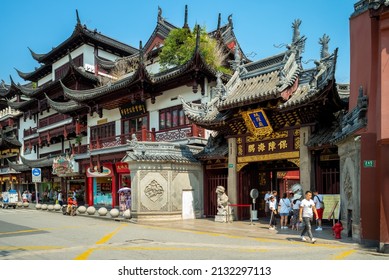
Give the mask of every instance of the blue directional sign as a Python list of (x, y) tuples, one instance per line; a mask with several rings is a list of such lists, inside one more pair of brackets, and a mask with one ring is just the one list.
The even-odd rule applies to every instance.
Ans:
[(32, 168), (32, 182), (40, 183), (41, 181), (41, 169), (39, 168)]

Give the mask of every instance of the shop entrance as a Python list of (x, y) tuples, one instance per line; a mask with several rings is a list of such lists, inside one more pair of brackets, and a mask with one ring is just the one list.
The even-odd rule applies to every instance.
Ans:
[(112, 177), (96, 177), (98, 178), (93, 178), (94, 182), (94, 194), (95, 192), (94, 201), (94, 205), (107, 206), (112, 205)]

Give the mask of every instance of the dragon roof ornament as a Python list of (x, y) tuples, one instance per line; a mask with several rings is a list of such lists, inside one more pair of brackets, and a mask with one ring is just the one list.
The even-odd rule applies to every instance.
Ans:
[(329, 56), (330, 54), (328, 50), (328, 46), (330, 39), (330, 37), (328, 35), (324, 34), (323, 37), (319, 38), (319, 43), (321, 46), (321, 59), (323, 59)]

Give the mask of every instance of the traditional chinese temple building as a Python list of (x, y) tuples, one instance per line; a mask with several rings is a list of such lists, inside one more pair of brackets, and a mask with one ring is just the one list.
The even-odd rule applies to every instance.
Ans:
[[(64, 191), (75, 190), (85, 193), (84, 200), (88, 205), (118, 205), (117, 192), (119, 188), (130, 185), (131, 181), (129, 163), (121, 161), (124, 157), (133, 158), (126, 153), (131, 150), (133, 141), (157, 141), (204, 146), (207, 138), (205, 130), (192, 123), (185, 117), (179, 96), (198, 103), (202, 100), (211, 100), (211, 89), (215, 84), (217, 71), (206, 63), (200, 52), (200, 29), (197, 27), (197, 35), (196, 47), (190, 60), (183, 65), (161, 71), (158, 58), (164, 40), (172, 29), (178, 28), (164, 19), (159, 8), (156, 28), (144, 46), (140, 43), (139, 49), (121, 43), (81, 24), (77, 12), (77, 22), (74, 30), (70, 37), (46, 54), (38, 54), (31, 50), (32, 57), (42, 65), (29, 74), (18, 70), (18, 75), (30, 83), (26, 85), (15, 84), (12, 80), (6, 91), (9, 96), (7, 105), (21, 112), (19, 131), (23, 146), (19, 159), (10, 163), (22, 181), (31, 182), (31, 167), (41, 167), (45, 183), (40, 191), (50, 187), (60, 188)], [(227, 54), (227, 62), (234, 58), (234, 50), (240, 48), (233, 32), (232, 17), (228, 18), (228, 24), (221, 26), (221, 18), (219, 14), (217, 29), (208, 34), (217, 40)], [(197, 183), (193, 186), (198, 194), (202, 179), (200, 172), (196, 178)], [(184, 159), (189, 165), (201, 165), (188, 155), (189, 159)], [(186, 7), (183, 28), (189, 28), (187, 23), (188, 15)], [(154, 154), (147, 160), (160, 160), (159, 154)], [(173, 164), (181, 161), (180, 157), (170, 157)], [(219, 78), (226, 82), (230, 76), (224, 73)], [(202, 216), (202, 206), (196, 210), (198, 216)], [(179, 209), (175, 206), (169, 208), (178, 213)], [(142, 157), (137, 157), (137, 161), (142, 161)]]
[[(205, 130), (192, 123), (185, 117), (180, 95), (200, 105), (202, 99), (206, 102), (210, 100), (212, 95), (211, 89), (215, 84), (217, 73), (215, 69), (208, 65), (201, 53), (200, 44), (200, 28), (195, 29), (196, 43), (192, 56), (186, 63), (160, 71), (158, 55), (163, 45), (162, 43), (171, 29), (177, 28), (162, 18), (162, 11), (159, 10), (156, 28), (144, 47), (140, 44), (139, 53), (116, 61), (97, 59), (98, 63), (109, 73), (122, 62), (128, 66), (127, 72), (116, 80), (111, 80), (106, 83), (92, 89), (73, 89), (62, 84), (64, 96), (70, 101), (64, 102), (54, 102), (49, 100), (52, 107), (65, 113), (72, 104), (82, 104), (89, 107), (97, 103), (100, 109), (100, 113), (97, 118), (87, 118), (88, 126), (104, 120), (113, 127), (105, 135), (105, 131), (91, 132), (91, 140), (89, 144), (90, 158), (80, 165), (86, 165), (90, 162), (97, 162), (108, 168), (115, 162), (113, 155), (117, 152), (116, 166), (128, 164), (135, 173), (131, 173), (132, 183), (136, 182), (140, 184), (133, 190), (134, 202), (132, 209), (137, 218), (149, 216), (155, 217), (155, 211), (177, 217), (182, 215), (182, 204), (165, 197), (183, 188), (175, 181), (170, 179), (170, 175), (157, 177), (162, 181), (154, 180), (150, 182), (145, 178), (150, 178), (150, 171), (145, 171), (143, 165), (145, 160), (149, 167), (155, 162), (171, 162), (169, 174), (182, 182), (188, 182), (186, 189), (193, 190), (197, 199), (202, 192), (202, 173), (198, 171), (200, 164), (190, 156), (183, 159), (179, 157), (165, 156), (167, 150), (172, 152), (176, 149), (169, 144), (161, 145), (159, 152), (153, 147), (153, 153), (138, 157), (132, 156), (130, 143), (134, 140), (165, 142), (198, 146), (204, 146), (206, 137)], [(227, 26), (220, 26), (220, 15), (217, 29), (209, 34), (217, 39), (227, 54), (227, 61), (233, 59), (235, 49), (240, 49), (232, 30), (233, 25), (230, 17)], [(112, 190), (116, 190), (124, 185), (120, 175), (112, 178)], [(99, 179), (88, 179), (87, 188), (89, 194), (96, 193), (93, 189)], [(173, 191), (163, 191), (163, 196), (159, 197), (159, 186), (165, 186)], [(202, 203), (195, 211), (198, 217), (202, 216)], [(226, 82), (230, 76), (222, 73), (219, 78)], [(183, 28), (188, 28), (186, 8)], [(188, 162), (187, 169), (179, 165), (180, 162)], [(116, 118), (121, 120), (116, 126), (111, 120)], [(170, 206), (159, 204), (161, 201), (169, 201)], [(88, 173), (97, 174), (87, 168), (87, 177), (92, 178)], [(145, 200), (151, 200), (152, 207), (145, 204)], [(157, 191), (156, 196), (150, 195), (152, 191)], [(115, 175), (115, 171), (111, 169), (108, 173)], [(197, 175), (193, 176), (188, 170), (194, 171)], [(165, 165), (159, 163), (157, 169)], [(126, 155), (124, 159), (125, 163), (119, 161)], [(129, 169), (125, 170), (128, 176)], [(152, 201), (155, 196), (158, 200)], [(164, 169), (158, 171), (164, 173)], [(182, 199), (180, 194), (178, 201)]]
[(9, 92), (10, 86), (5, 84), (3, 80), (0, 84), (0, 167), (0, 178), (1, 186), (0, 190), (5, 190), (9, 188), (14, 184), (19, 183), (16, 172), (9, 167), (8, 161), (14, 161), (19, 157), (20, 151), (22, 144), (19, 140), (18, 133), (18, 125), (19, 119), (21, 112), (12, 108), (8, 106), (7, 102), (7, 98), (9, 98)]
[[(31, 168), (42, 168), (42, 182), (39, 186), (39, 193), (48, 192), (52, 189), (64, 191), (76, 190), (81, 194), (85, 194), (85, 183), (86, 177), (85, 166), (81, 165), (81, 169), (78, 169), (78, 165), (68, 161), (64, 154), (77, 154), (80, 162), (83, 158), (89, 158), (88, 151), (89, 140), (86, 136), (91, 134), (87, 124), (87, 115), (102, 114), (98, 104), (87, 106), (68, 101), (66, 111), (56, 107), (57, 103), (66, 99), (63, 93), (62, 86), (66, 86), (75, 90), (95, 88), (102, 80), (94, 57), (98, 56), (113, 59), (120, 57), (132, 55), (138, 51), (137, 49), (117, 41), (85, 26), (82, 26), (77, 12), (77, 23), (70, 37), (47, 53), (43, 54), (36, 53), (30, 49), (31, 55), (41, 66), (28, 73), (17, 70), (18, 75), (29, 83), (25, 85), (16, 84), (11, 77), (11, 83), (7, 88), (7, 106), (13, 111), (21, 112), (18, 129), (19, 138), (23, 145), (20, 155), (20, 161), (18, 157), (11, 159), (12, 170), (18, 171), (17, 175), (19, 183), (31, 183)], [(57, 170), (53, 170), (53, 162), (57, 163)], [(85, 196), (81, 196), (80, 203), (85, 202)], [(75, 169), (69, 170), (67, 166), (71, 166)], [(63, 164), (63, 168), (59, 168), (58, 164)], [(63, 169), (67, 172), (56, 172)], [(123, 154), (116, 159), (121, 160)], [(24, 189), (29, 186), (21, 185)]]
[[(321, 48), (320, 59), (315, 62), (316, 66), (310, 69), (303, 69), (301, 61), (306, 39), (299, 31), (300, 19), (293, 23), (293, 41), (287, 45), (286, 51), (254, 62), (244, 63), (236, 52), (236, 71), (226, 84), (219, 78), (214, 89), (213, 99), (204, 105), (182, 100), (186, 115), (194, 123), (214, 132), (211, 136), (205, 150), (196, 156), (204, 165), (205, 214), (210, 216), (215, 214), (215, 202), (212, 198), (217, 185), (228, 185), (227, 192), (232, 203), (241, 205), (250, 204), (252, 200), (249, 194), (251, 189), (256, 188), (263, 194), (270, 188), (280, 190), (279, 174), (299, 170), (300, 181), (305, 191), (315, 186), (321, 193), (330, 194), (339, 193), (339, 159), (336, 146), (330, 142), (330, 138), (316, 137), (324, 131), (332, 130), (333, 124), (337, 119), (337, 114), (347, 108), (347, 95), (342, 94), (335, 81), (335, 70), (337, 55), (337, 48), (330, 54), (328, 45), (329, 37), (325, 34), (319, 41)], [(249, 218), (249, 209), (237, 207), (238, 218)], [(261, 202), (259, 210), (264, 210)]]

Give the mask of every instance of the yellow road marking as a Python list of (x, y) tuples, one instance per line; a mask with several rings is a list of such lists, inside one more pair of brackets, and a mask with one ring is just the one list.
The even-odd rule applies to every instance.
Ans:
[(356, 252), (356, 250), (347, 250), (349, 251), (345, 251), (333, 257), (334, 260), (342, 260), (346, 258), (348, 256)]
[(29, 230), (23, 230), (11, 232), (0, 232), (0, 235), (15, 234), (26, 233), (37, 232), (46, 231), (49, 229), (33, 229)]
[(87, 260), (89, 256), (95, 249), (96, 248), (91, 248), (87, 250), (86, 251), (79, 255), (75, 258), (73, 259), (76, 260)]
[[(98, 241), (97, 240), (96, 245), (100, 245), (105, 243), (108, 241), (124, 227), (128, 225), (127, 224), (123, 224), (118, 227), (112, 232), (106, 235)], [(77, 256), (74, 260), (87, 260), (90, 255), (93, 251), (97, 249), (98, 248), (89, 248), (89, 249)]]
[(124, 227), (128, 225), (125, 224), (123, 224), (121, 225), (112, 232), (109, 234), (108, 234), (98, 241), (97, 240), (96, 244), (103, 244), (110, 240), (112, 237)]
[(46, 231), (50, 231), (59, 230), (75, 228), (79, 228), (81, 226), (64, 226), (66, 227), (54, 228), (41, 228), (25, 230), (22, 230), (10, 232), (0, 232), (0, 235), (14, 234), (27, 233), (35, 232)]

